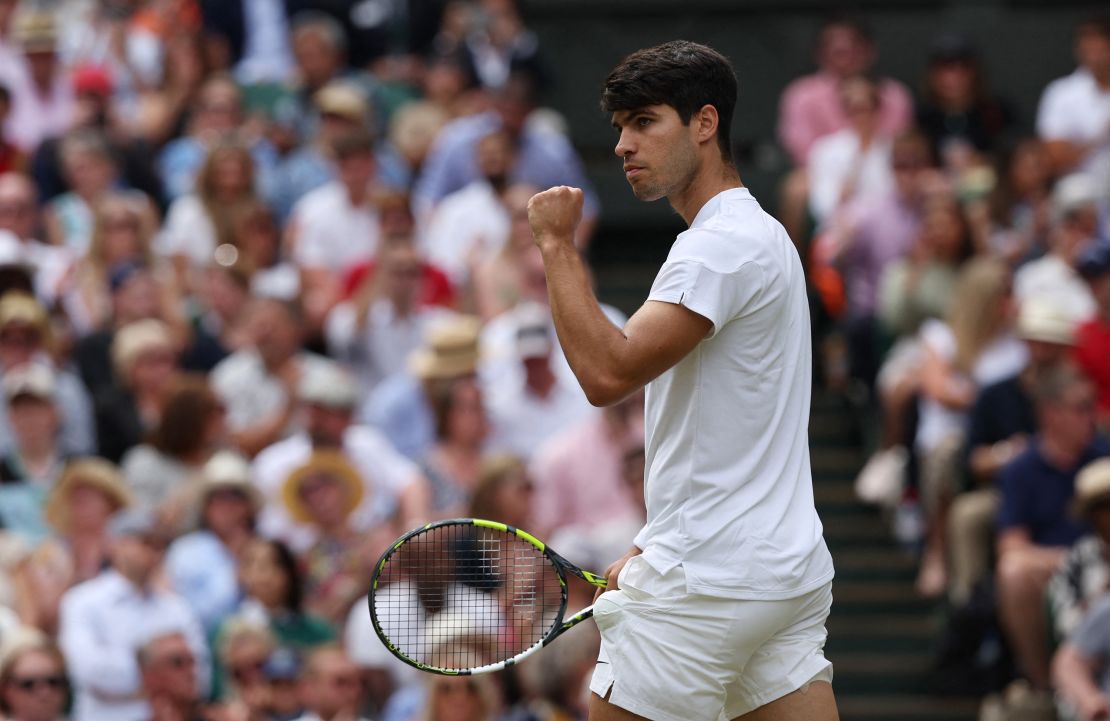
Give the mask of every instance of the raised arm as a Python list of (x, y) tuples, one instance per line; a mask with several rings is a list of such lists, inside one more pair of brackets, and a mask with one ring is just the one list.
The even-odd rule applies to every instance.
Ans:
[(694, 349), (713, 327), (709, 320), (681, 305), (649, 301), (633, 315), (623, 329), (616, 327), (604, 315), (592, 289), (586, 268), (574, 244), (575, 231), (582, 214), (583, 194), (579, 189), (561, 186), (536, 194), (529, 203), (529, 218), (536, 242), (543, 255), (551, 307), (557, 333), (568, 362), (591, 403), (598, 406), (611, 405), (639, 389), (677, 363)]

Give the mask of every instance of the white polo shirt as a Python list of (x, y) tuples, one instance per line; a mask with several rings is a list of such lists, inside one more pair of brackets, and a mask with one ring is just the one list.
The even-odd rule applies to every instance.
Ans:
[(1103, 192), (1110, 192), (1110, 108), (1110, 89), (1102, 89), (1089, 70), (1081, 67), (1069, 75), (1054, 80), (1046, 88), (1041, 97), (1037, 112), (1036, 124), (1038, 136), (1046, 140), (1066, 140), (1082, 145), (1094, 144), (1082, 161), (1079, 169), (1095, 178)]
[(764, 212), (746, 188), (736, 188), (718, 194), (702, 207), (688, 230), (678, 236), (650, 291), (649, 300), (681, 304), (713, 322), (711, 333), (683, 360), (646, 386), (646, 524), (635, 539), (646, 561), (661, 574), (682, 564), (689, 592), (728, 598), (773, 600), (797, 597), (830, 581), (834, 570), (814, 505), (808, 443), (811, 378), (810, 323), (803, 271), (795, 247), (780, 224)]

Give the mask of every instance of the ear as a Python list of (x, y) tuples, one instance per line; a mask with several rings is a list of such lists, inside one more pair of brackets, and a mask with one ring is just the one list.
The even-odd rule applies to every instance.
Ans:
[(699, 109), (694, 115), (691, 120), (696, 132), (696, 138), (699, 143), (705, 143), (713, 140), (717, 133), (719, 122), (719, 117), (716, 109), (713, 105), (707, 104)]

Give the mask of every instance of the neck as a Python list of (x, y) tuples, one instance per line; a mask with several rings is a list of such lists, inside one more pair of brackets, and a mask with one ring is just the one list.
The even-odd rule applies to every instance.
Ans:
[(34, 471), (41, 470), (41, 466), (47, 466), (52, 463), (56, 456), (53, 438), (34, 439), (34, 440), (20, 449), (19, 454), (21, 459), (26, 466), (33, 467), (29, 469)]
[(1102, 90), (1110, 89), (1110, 65), (1104, 67), (1092, 68), (1089, 70)]
[(688, 186), (668, 197), (670, 204), (689, 226), (703, 206), (713, 197), (726, 190), (743, 187), (736, 168), (726, 164), (718, 158), (698, 173)]

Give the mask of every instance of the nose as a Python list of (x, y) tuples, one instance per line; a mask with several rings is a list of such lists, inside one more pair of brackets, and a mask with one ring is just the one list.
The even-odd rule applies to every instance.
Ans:
[(615, 155), (622, 158), (631, 155), (634, 151), (634, 144), (627, 130), (622, 130), (619, 138), (614, 150)]

